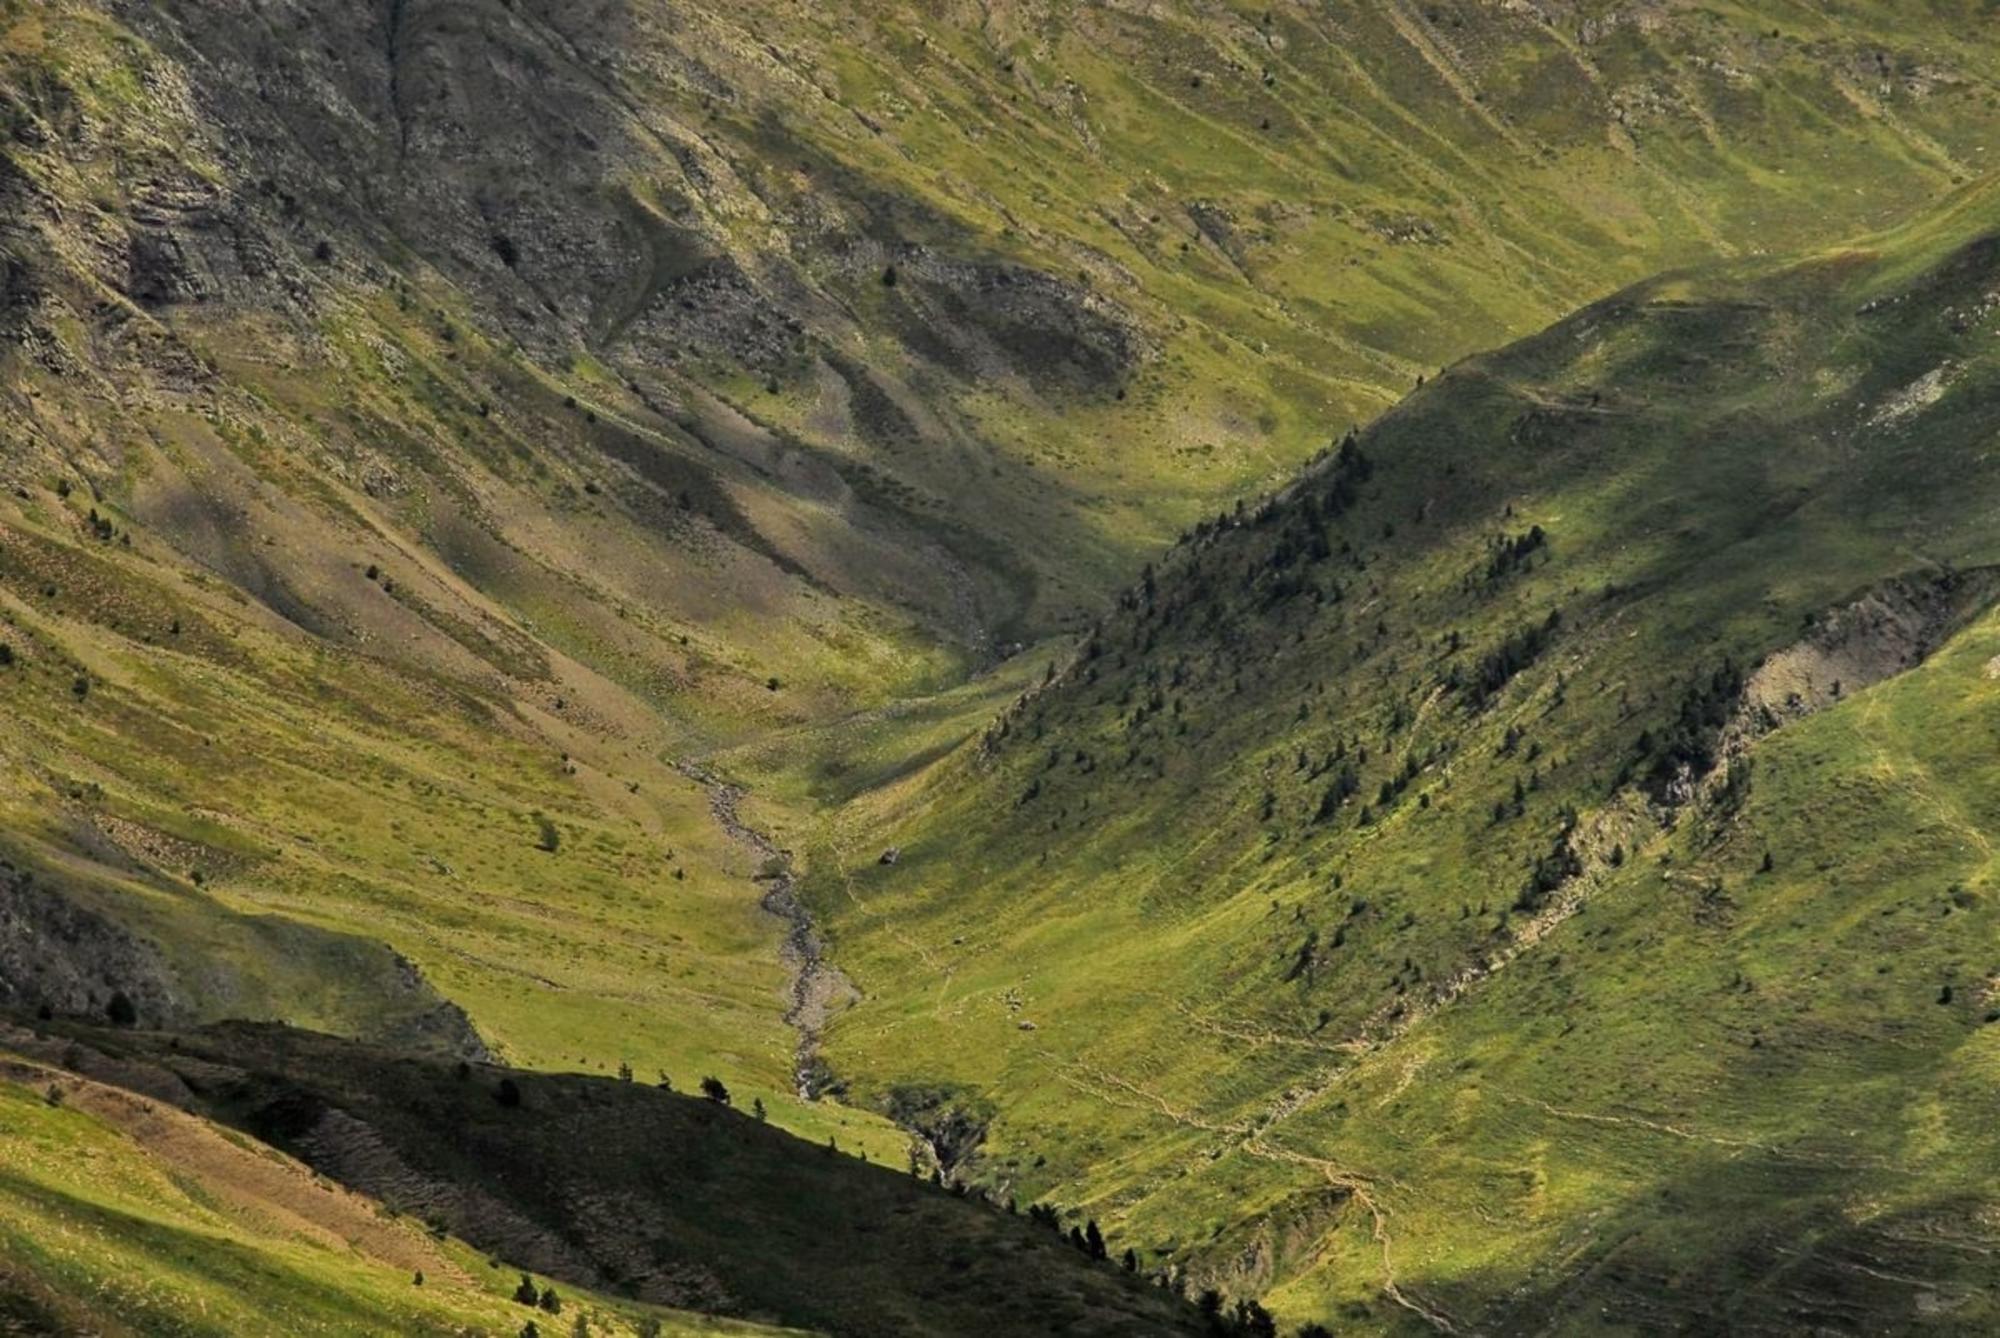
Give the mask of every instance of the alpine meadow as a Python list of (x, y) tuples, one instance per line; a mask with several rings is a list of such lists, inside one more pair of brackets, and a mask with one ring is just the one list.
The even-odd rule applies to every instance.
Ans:
[(0, 1335), (620, 1335), (1982, 1335), (2000, 1331), (2000, 33), (1988, 0), (0, 0)]

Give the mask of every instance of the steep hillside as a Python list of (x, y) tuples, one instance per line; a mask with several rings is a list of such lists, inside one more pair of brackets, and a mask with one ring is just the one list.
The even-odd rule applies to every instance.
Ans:
[(675, 763), (900, 704), (1097, 608), (1156, 542), (1219, 498), (1283, 474), (1334, 425), (1373, 414), (1427, 369), (1674, 259), (1820, 242), (1912, 206), (1973, 167), (1996, 114), (1993, 56), (1953, 5), (1753, 8), (1444, 6), (914, 9), (401, 1), (391, 4), (9, 0), (0, 6), (8, 443), (0, 462), (0, 617), (16, 662), (0, 671), (7, 859), (39, 876), (40, 983), (16, 997), (95, 1011), (121, 991), (167, 1021), (247, 1014), (498, 1051), (517, 1062), (726, 1069), (775, 1098), (792, 1085), (781, 933), (746, 880), (766, 857), (715, 827), (711, 796)]
[[(1976, 3), (1623, 3), (680, 5), (641, 0), (0, 0), (0, 1005), (154, 1027), (278, 1019), (429, 1057), (728, 1082), (786, 1130), (899, 1160), (913, 1122), (953, 1161), (994, 1113), (986, 1172), (1102, 1205), (1155, 1259), (1308, 1309), (1374, 1293), (1377, 1248), (1318, 1228), (1356, 1218), (1347, 1181), (1302, 1201), (1288, 1167), (1230, 1141), (1289, 1086), (1300, 1099), (1411, 991), (1481, 955), (1533, 855), (1568, 873), (1549, 815), (1568, 801), (1632, 853), (1666, 839), (1648, 805), (1686, 799), (1711, 710), (1810, 613), (1871, 599), (1927, 648), (1977, 608), (1985, 586), (1931, 581), (1942, 562), (1978, 563), (1979, 455), (1921, 473), (1860, 443), (1971, 439), (1986, 308), (1974, 254), (1918, 297), (1853, 314), (1930, 263), (1917, 244), (1772, 277), (1762, 261), (1884, 227), (1978, 174), (2000, 115), (2000, 64)], [(1176, 530), (1278, 480), (1428, 376), (1432, 385), (1334, 463), (1259, 522), (1227, 512), (1151, 575), (992, 753), (907, 782), (1083, 630)], [(1436, 370), (1670, 265), (1721, 263), (1738, 277), (1644, 289), (1503, 355)], [(1833, 650), (1770, 670), (1859, 690), (1888, 652)], [(808, 844), (836, 959), (797, 914), (786, 847)], [(1560, 695), (1569, 713), (1507, 745), (1509, 701)], [(1421, 778), (1503, 744), (1506, 761), (1457, 764), (1460, 801), (1419, 805)], [(1622, 697), (1551, 688), (1556, 657), (1583, 657)], [(1655, 731), (1622, 788), (1611, 721)], [(850, 1003), (828, 1070), (814, 1067), (813, 1036)], [(1373, 933), (1369, 974), (1325, 969)], [(803, 1099), (849, 1078), (867, 1109)], [(1349, 547), (1308, 533), (1307, 496)], [(904, 777), (849, 819), (833, 804)], [(1313, 820), (1349, 766), (1358, 790)]]
[[(524, 1269), (541, 1279), (710, 1314), (746, 1316), (829, 1334), (1067, 1333), (1161, 1335), (1199, 1331), (1195, 1308), (1104, 1261), (1091, 1261), (1055, 1233), (997, 1205), (965, 1200), (920, 1178), (905, 1164), (872, 1164), (851, 1146), (810, 1145), (766, 1125), (760, 1113), (634, 1081), (430, 1063), (296, 1030), (232, 1026), (182, 1036), (67, 1029), (43, 1037), (15, 1030), (10, 1046), (212, 1116), (297, 1156), (315, 1171), (380, 1200), (388, 1216), (375, 1235), (396, 1235), (405, 1217), (441, 1238), (460, 1236), (498, 1262), (479, 1268), (485, 1288), (511, 1293)], [(198, 1122), (160, 1112), (158, 1122), (183, 1130)], [(174, 1155), (142, 1133), (140, 1143), (155, 1154)], [(70, 1075), (56, 1074), (57, 1086), (79, 1091)]]
[(961, 1174), (1086, 1211), (1154, 1264), (1265, 1298), (1289, 1318), (1476, 1331), (1980, 1329), (1992, 1324), (1991, 1102), (1996, 1030), (1991, 743), (2000, 727), (1996, 436), (2000, 434), (2000, 194), (1972, 189), (1912, 230), (1802, 262), (1648, 281), (1498, 353), (1465, 360), (1317, 463), (1273, 501), (1199, 524), (1040, 685), (950, 762), (873, 795), (813, 845), (811, 890), (865, 1002), (834, 1024), (825, 1054), (855, 1096), (932, 1126), (955, 1108)]
[(325, 1335), (519, 1333), (526, 1322), (540, 1319), (542, 1330), (613, 1335), (773, 1335), (781, 1330), (648, 1307), (563, 1287), (557, 1316), (515, 1300), (520, 1275), (499, 1270), (459, 1242), (316, 1177), (303, 1165), (154, 1098), (7, 1054), (0, 1061), (0, 1332), (28, 1334), (166, 1333), (223, 1337), (270, 1331)]

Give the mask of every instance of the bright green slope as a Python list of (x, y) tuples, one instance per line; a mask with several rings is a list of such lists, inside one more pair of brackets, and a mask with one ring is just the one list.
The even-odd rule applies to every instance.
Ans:
[[(910, 708), (1012, 635), (1047, 632), (1102, 595), (1198, 508), (1284, 473), (1339, 426), (1391, 403), (1418, 373), (1672, 261), (1821, 243), (1928, 199), (1973, 166), (1999, 109), (1992, 58), (1960, 8), (1857, 5), (1675, 11), (1643, 24), (1585, 6), (1552, 25), (1500, 6), (1136, 10), (1032, 4), (988, 15), (797, 6), (401, 5), (388, 69), (376, 16), (339, 6), (275, 5), (254, 25), (210, 5), (121, 9), (65, 0), (0, 5), (15, 284), (6, 386), (17, 426), (0, 471), (0, 633), (21, 655), (0, 677), (0, 808), (10, 857), (160, 942), (185, 1016), (264, 1015), (358, 1032), (397, 973), (341, 937), (266, 941), (288, 924), (392, 945), (514, 1062), (724, 1075), (778, 1102), (791, 1065), (775, 924), (755, 908), (754, 858), (725, 839), (671, 761), (715, 745), (751, 746), (774, 794), (812, 806), (937, 753), (960, 699)], [(794, 352), (764, 366), (714, 343), (749, 319), (688, 312), (673, 247), (739, 270), (805, 314)], [(1126, 395), (1033, 353), (1101, 317), (1135, 332)], [(1006, 261), (1050, 276), (1062, 296), (1010, 326), (951, 276)], [(544, 122), (589, 133), (590, 154), (532, 137)], [(610, 231), (618, 263), (564, 269)], [(293, 70), (253, 97), (238, 68)]]
[[(725, 838), (673, 760), (718, 748), (776, 800), (764, 817), (817, 850), (818, 895), (870, 1000), (836, 1036), (835, 1059), (870, 1091), (912, 1075), (1009, 1095), (995, 1145), (1028, 1176), (1208, 1274), (1247, 1233), (1299, 1216), (1229, 1284), (1374, 1295), (1380, 1255), (1267, 1151), (1207, 1157), (1288, 1086), (1309, 1097), (1364, 1018), (1483, 943), (1564, 796), (1601, 805), (1618, 697), (1572, 690), (1536, 761), (1461, 763), (1433, 811), (1399, 806), (1368, 836), (1299, 833), (1316, 799), (1271, 728), (1319, 678), (1307, 725), (1379, 732), (1407, 694), (1410, 739), (1490, 752), (1511, 699), (1548, 688), (1542, 664), (1477, 721), (1419, 690), (1416, 628), (1462, 627), (1468, 660), (1561, 601), (1575, 646), (1652, 721), (1729, 645), (1747, 660), (1862, 584), (1971, 549), (1977, 470), (1917, 472), (1852, 445), (1855, 416), (1949, 357), (1966, 369), (1939, 404), (1868, 437), (1922, 433), (1977, 388), (1980, 363), (1947, 327), (1854, 317), (1832, 268), (1772, 284), (1768, 312), (1706, 306), (1620, 317), (1580, 355), (1545, 340), (1469, 367), (1383, 424), (1358, 571), (1335, 613), (1215, 588), (1246, 688), (1186, 613), (1189, 734), (1137, 745), (1072, 686), (1042, 727), (1077, 748), (1017, 819), (1031, 751), (1016, 732), (990, 782), (958, 763), (830, 827), (823, 807), (935, 758), (1040, 660), (965, 687), (994, 649), (1070, 625), (1192, 516), (1284, 476), (1332, 433), (1397, 401), (1415, 378), (1669, 265), (1804, 251), (1889, 223), (1980, 171), (2000, 105), (1978, 4), (1574, 5), (1552, 17), (1504, 5), (891, 7), (414, 0), (386, 8), (282, 2), (258, 7), (0, 0), (7, 286), (0, 555), (0, 855), (154, 943), (165, 964), (146, 1019), (255, 1015), (407, 1042), (435, 1003), (378, 944), (396, 949), (512, 1063), (723, 1077), (789, 1128), (898, 1157), (902, 1137), (873, 1115), (793, 1102), (778, 925), (755, 908), (754, 857)], [(1360, 886), (1369, 971), (1269, 980)], [(1552, 531), (1554, 566), (1454, 595), (1488, 534)], [(1041, 352), (1110, 326), (1132, 333), (1133, 357), (1083, 370)], [(1017, 323), (981, 283), (1032, 268), (1054, 294)], [(1534, 770), (1532, 814), (1487, 831), (1478, 815)], [(1118, 622), (1106, 690), (1159, 659)], [(732, 341), (788, 313), (804, 328), (775, 355)], [(752, 299), (686, 284), (690, 264), (748, 276)], [(1527, 410), (1591, 387), (1613, 403)], [(117, 979), (68, 1002), (97, 1012)]]
[[(782, 215), (808, 197), (860, 198), (887, 245), (997, 254), (1061, 277), (1075, 272), (1098, 298), (1128, 312), (1156, 348), (1115, 400), (988, 376), (969, 387), (922, 372), (913, 328), (947, 329), (948, 301), (932, 289), (849, 287), (857, 261), (834, 245), (806, 265), (869, 329), (871, 363), (917, 385), (929, 408), (981, 443), (993, 468), (968, 472), (956, 451), (878, 457), (979, 528), (1000, 533), (1037, 583), (1026, 631), (1045, 629), (1049, 613), (1094, 615), (1097, 596), (1215, 498), (1273, 486), (1335, 426), (1368, 421), (1441, 363), (1521, 337), (1622, 285), (1694, 260), (1795, 252), (1899, 221), (1983, 170), (2000, 105), (1978, 7), (1961, 3), (1736, 4), (1700, 6), (1421, 4), (1083, 6), (1032, 0), (1003, 6), (749, 4), (671, 20), (631, 5), (618, 68), (641, 105), (703, 112), (708, 134), (738, 144), (762, 203)], [(746, 411), (814, 441), (828, 406), (816, 383), (788, 377), (776, 403), (738, 392)], [(724, 98), (665, 52), (691, 49), (729, 88)], [(582, 17), (561, 25), (588, 49), (599, 37)], [(869, 450), (863, 433), (828, 450)]]
[(969, 1174), (1086, 1210), (1153, 1260), (1267, 1299), (1289, 1317), (1476, 1330), (1983, 1328), (1994, 1322), (1990, 1106), (1996, 1095), (1993, 740), (2000, 727), (1996, 438), (2000, 440), (2000, 194), (1983, 186), (1910, 229), (1795, 264), (1756, 263), (1642, 284), (1501, 352), (1462, 361), (1358, 437), (1361, 464), (1337, 451), (1268, 506), (1217, 520), (1158, 564), (1056, 675), (948, 761), (863, 798), (812, 845), (814, 899), (866, 1001), (832, 1029), (829, 1057), (866, 1100), (911, 1082), (942, 1085), (994, 1125)]

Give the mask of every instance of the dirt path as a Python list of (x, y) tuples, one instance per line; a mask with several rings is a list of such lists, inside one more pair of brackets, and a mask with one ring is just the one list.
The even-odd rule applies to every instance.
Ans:
[(1332, 1188), (1344, 1192), (1370, 1215), (1372, 1238), (1381, 1251), (1381, 1293), (1386, 1299), (1415, 1315), (1437, 1331), (1449, 1335), (1459, 1331), (1448, 1315), (1398, 1285), (1388, 1213), (1378, 1200), (1376, 1179), (1342, 1167), (1333, 1161), (1270, 1145), (1260, 1133), (1251, 1135), (1241, 1146), (1245, 1152), (1263, 1159), (1297, 1165), (1318, 1171)]
[(681, 763), (675, 768), (707, 790), (712, 817), (727, 836), (753, 856), (757, 866), (751, 877), (765, 888), (759, 902), (764, 911), (784, 921), (788, 927), (778, 952), (791, 977), (784, 1020), (798, 1032), (792, 1071), (794, 1089), (802, 1100), (817, 1100), (819, 1035), (835, 1009), (857, 995), (851, 982), (825, 959), (825, 943), (797, 891), (797, 881), (788, 856), (763, 832), (745, 823), (739, 809), (747, 790), (720, 779), (693, 763)]

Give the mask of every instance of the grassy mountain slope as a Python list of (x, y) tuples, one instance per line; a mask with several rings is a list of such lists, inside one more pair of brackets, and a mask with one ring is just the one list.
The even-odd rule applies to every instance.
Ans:
[[(1196, 1332), (1195, 1309), (1106, 1263), (1091, 1263), (1053, 1232), (994, 1206), (965, 1200), (916, 1177), (902, 1165), (871, 1164), (851, 1146), (813, 1146), (712, 1101), (611, 1078), (449, 1066), (284, 1028), (229, 1026), (183, 1035), (75, 1031), (13, 1038), (18, 1046), (200, 1112), (297, 1156), (314, 1170), (379, 1199), (388, 1215), (374, 1233), (421, 1242), (423, 1229), (462, 1238), (504, 1264), (478, 1265), (480, 1288), (511, 1292), (521, 1271), (622, 1296), (835, 1334), (1089, 1333), (1138, 1335)], [(236, 1133), (245, 1160), (282, 1158)], [(180, 1129), (198, 1122), (172, 1111), (160, 1117)], [(487, 1319), (474, 1332), (514, 1332)]]
[(222, 1335), (269, 1331), (342, 1335), (517, 1333), (528, 1318), (540, 1318), (544, 1332), (567, 1331), (579, 1314), (596, 1334), (770, 1334), (774, 1328), (644, 1307), (564, 1288), (561, 1318), (526, 1309), (511, 1297), (518, 1275), (497, 1270), (464, 1245), (314, 1176), (307, 1168), (234, 1132), (123, 1089), (12, 1056), (0, 1060), (0, 1147), (6, 1153), (0, 1184), (0, 1324), (6, 1332)]
[[(1090, 616), (1159, 542), (1221, 501), (1284, 476), (1340, 426), (1393, 404), (1417, 376), (1671, 263), (1817, 247), (1915, 206), (1977, 170), (2000, 104), (1975, 5), (1116, 6), (849, 7), (405, 0), (382, 4), (0, 0), (0, 699), (0, 975), (7, 1003), (101, 1016), (122, 993), (149, 1025), (273, 1017), (395, 1045), (548, 1068), (720, 1074), (797, 1133), (900, 1158), (904, 1136), (876, 1114), (796, 1101), (784, 924), (760, 908), (774, 862), (715, 822), (716, 794), (679, 764), (718, 751), (800, 811), (756, 810), (806, 840), (811, 809), (930, 760), (1036, 661), (969, 684), (970, 671)], [(843, 926), (878, 1012), (955, 1025), (966, 1000), (943, 910), (911, 913), (921, 970), (874, 934)], [(1026, 1096), (1081, 1139), (1050, 1165), (1072, 1177), (1089, 1141), (1138, 1135), (1097, 1104), (1159, 1105), (1076, 1070)], [(946, 876), (919, 838), (904, 888), (994, 875), (997, 895), (1040, 850), (1001, 835)], [(1243, 979), (1230, 934), (1189, 927), (1181, 980), (1191, 998)], [(1129, 814), (1203, 821), (1208, 767), (1266, 737), (1248, 712), (1215, 740), (1186, 799)], [(1604, 529), (1619, 487), (1661, 486), (1659, 516), (1710, 500), (1667, 467), (1587, 497)], [(917, 1063), (983, 1086), (1011, 1052), (985, 1040)], [(1787, 609), (1846, 594), (1894, 565), (1858, 540), (1844, 585), (1800, 586)], [(860, 1055), (858, 1021), (838, 1059), (878, 1089), (912, 1058)], [(1187, 874), (1213, 890), (1242, 870), (1240, 832)], [(1167, 985), (1151, 947), (1120, 968), (1139, 998)], [(1237, 1085), (1255, 1102), (1297, 1067), (1291, 1054)], [(1177, 1199), (1163, 1202), (1149, 1241), (1191, 1231)], [(1179, 1156), (1169, 1142), (1139, 1157), (1133, 1187)], [(1091, 869), (1112, 886), (1143, 870), (1118, 853)], [(875, 835), (819, 865), (863, 871)], [(1755, 338), (1720, 318), (1685, 340)], [(1727, 516), (1756, 490), (1714, 479)]]
[(1461, 361), (1269, 503), (1206, 522), (1130, 592), (1077, 653), (950, 762), (874, 794), (814, 846), (812, 890), (866, 1002), (835, 1024), (827, 1054), (862, 1096), (892, 1106), (899, 1086), (940, 1088), (989, 1130), (964, 1172), (1085, 1209), (1157, 1263), (1265, 1296), (1290, 1317), (1475, 1330), (1980, 1328), (1989, 1322), (1992, 1198), (1981, 1173), (1994, 1018), (1987, 746), (1994, 728), (1996, 359), (2000, 196), (1983, 186), (1908, 230), (1805, 261), (1650, 280), (1500, 352)]
[[(97, 1006), (119, 984), (173, 1018), (274, 1013), (351, 1032), (410, 972), (383, 954), (351, 989), (358, 937), (386, 942), (514, 1061), (725, 1071), (775, 1097), (791, 1085), (776, 926), (743, 879), (760, 861), (714, 828), (708, 795), (669, 765), (703, 748), (781, 738), (954, 683), (1008, 642), (1061, 627), (1198, 507), (1288, 469), (1334, 423), (1388, 404), (1419, 371), (1674, 258), (1820, 241), (1937, 191), (1974, 160), (1995, 108), (1987, 53), (1950, 5), (1911, 14), (1855, 5), (1767, 20), (1762, 12), (1356, 8), (1356, 12), (1013, 8), (987, 16), (747, 7), (691, 14), (644, 5), (15, 3), (0, 8), (10, 429), (0, 510), (5, 596), (9, 855), (63, 897), (118, 909), (147, 942), (68, 962), (61, 1004)], [(328, 934), (287, 955), (304, 976), (257, 978), (262, 932)], [(421, 1032), (436, 1000), (412, 985), (405, 1010)], [(236, 963), (220, 985), (194, 965)]]

